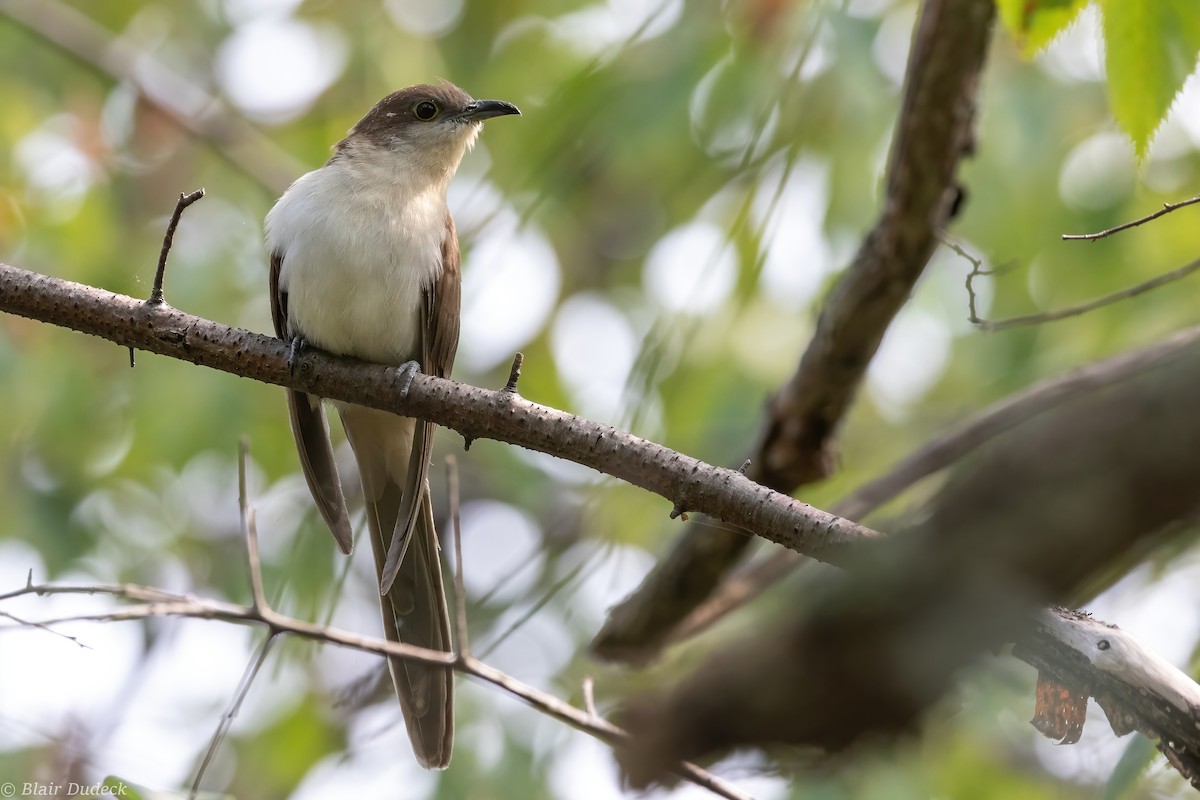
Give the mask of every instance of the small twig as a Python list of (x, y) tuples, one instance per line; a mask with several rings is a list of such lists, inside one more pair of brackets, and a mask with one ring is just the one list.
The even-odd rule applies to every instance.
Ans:
[[(1056, 311), (1015, 317), (996, 321), (988, 321), (975, 318), (970, 320), (982, 330), (992, 332), (1028, 325), (1047, 323), (1077, 316), (1120, 301), (1132, 298), (1183, 278), (1200, 269), (1200, 258), (1177, 269), (1144, 282), (1122, 290), (1081, 304)], [(974, 316), (974, 307), (970, 313)]]
[(74, 585), (32, 584), (32, 569), (25, 586), (19, 589), (0, 594), (0, 601), (33, 594), (40, 596), (48, 594), (101, 594), (145, 602), (166, 602), (189, 601), (186, 596), (132, 584), (114, 585)]
[[(611, 745), (629, 740), (629, 735), (626, 731), (601, 717), (595, 716), (553, 696), (547, 695), (495, 668), (470, 658), (472, 663), (467, 672), (479, 679), (492, 684), (523, 700), (535, 709), (576, 729), (588, 733)], [(680, 762), (671, 770), (677, 775), (728, 800), (753, 800), (750, 796), (704, 769), (689, 762)]]
[(76, 637), (57, 631), (45, 624), (33, 621), (26, 620), (8, 612), (0, 611), (0, 618), (8, 619), (22, 627), (30, 627), (37, 628), (70, 641), (82, 648), (87, 649), (92, 649), (89, 645), (85, 644)]
[(514, 356), (508, 380), (502, 391), (509, 394), (518, 394), (517, 388), (523, 362), (524, 354), (518, 351)]
[(1175, 203), (1164, 203), (1163, 207), (1157, 211), (1141, 218), (1096, 233), (1084, 234), (1063, 234), (1061, 238), (1065, 240), (1088, 240), (1093, 241), (1110, 236), (1114, 234), (1146, 223), (1179, 209), (1193, 204), (1200, 203), (1200, 195)]
[(557, 580), (543, 593), (539, 599), (528, 607), (501, 633), (490, 641), (480, 654), (479, 658), (487, 658), (514, 633), (526, 624), (558, 595), (561, 590), (576, 580), (588, 564), (588, 560), (584, 559), (570, 569), (567, 573)]
[(465, 659), (470, 658), (465, 586), (460, 509), (459, 480), (456, 457), (448, 454), (446, 461), (448, 499), (455, 551), (455, 570), (454, 579), (455, 601), (455, 615), (457, 646), (460, 656)]
[(590, 674), (583, 677), (582, 686), (582, 691), (585, 710), (593, 717), (599, 717), (595, 703), (594, 692), (594, 679)]
[(150, 298), (145, 302), (151, 305), (160, 305), (163, 301), (163, 283), (167, 258), (172, 245), (175, 232), (183, 212), (188, 207), (202, 198), (206, 191), (202, 188), (188, 194), (180, 194), (179, 199), (170, 220), (164, 237)]
[(257, 536), (255, 511), (248, 498), (246, 468), (249, 445), (248, 438), (244, 436), (239, 440), (238, 461), (239, 487), (239, 505), (241, 513), (241, 522), (243, 534), (246, 540), (249, 572), (252, 594), (253, 606), (260, 614), (270, 610), (265, 594), (262, 578), (261, 563)]
[(968, 296), (968, 321), (973, 324), (983, 324), (984, 320), (978, 317), (976, 304), (977, 296), (974, 287), (975, 277), (998, 275), (1010, 270), (1015, 266), (1015, 262), (1008, 262), (991, 269), (985, 268), (982, 259), (973, 255), (955, 241), (944, 234), (940, 237), (942, 244), (950, 249), (973, 266), (965, 279), (965, 286)]
[(265, 660), (276, 637), (272, 631), (266, 638), (254, 659), (248, 664), (229, 706), (221, 718), (195, 776), (188, 795), (189, 800), (195, 800), (198, 794), (201, 781), (229, 730), (254, 680)]

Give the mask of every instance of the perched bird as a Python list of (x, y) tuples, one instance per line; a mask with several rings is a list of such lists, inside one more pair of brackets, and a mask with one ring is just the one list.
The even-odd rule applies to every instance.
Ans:
[[(291, 343), (292, 362), (304, 346), (401, 368), (405, 392), (416, 370), (446, 378), (451, 371), (460, 331), (460, 258), (455, 226), (447, 205), (447, 188), (466, 151), (472, 146), (487, 118), (521, 113), (512, 103), (474, 99), (452, 83), (408, 87), (384, 97), (340, 140), (326, 165), (301, 177), (285, 192), (266, 217), (272, 313), (276, 335)], [(347, 403), (334, 403), (356, 458), (366, 503), (366, 519), (380, 582), (382, 612), (387, 639), (443, 651), (451, 650), (449, 621), (427, 479), (433, 424)], [(389, 658), (389, 665), (416, 757), (425, 768), (445, 768), (450, 760), (453, 738), (453, 673), (446, 668)], [(341, 551), (352, 551), (352, 531), (320, 398), (288, 389), (291, 425), (308, 486)]]

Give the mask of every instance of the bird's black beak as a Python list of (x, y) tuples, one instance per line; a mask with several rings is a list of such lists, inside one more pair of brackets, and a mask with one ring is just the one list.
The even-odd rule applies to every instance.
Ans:
[(521, 115), (520, 110), (514, 105), (505, 101), (495, 100), (474, 100), (465, 107), (457, 116), (462, 121), (481, 121), (491, 118), (508, 115)]

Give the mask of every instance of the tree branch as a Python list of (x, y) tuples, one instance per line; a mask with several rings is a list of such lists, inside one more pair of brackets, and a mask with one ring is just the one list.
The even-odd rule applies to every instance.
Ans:
[(1190, 677), (1156, 654), (1134, 635), (1080, 613), (1060, 608), (1054, 608), (1039, 614), (1031, 630), (1018, 641), (1014, 654), (1041, 670), (1047, 671), (1084, 697), (1094, 697), (1104, 711), (1115, 734), (1121, 737), (1135, 730), (1156, 741), (1159, 751), (1196, 789), (1200, 788), (1200, 687)]
[(134, 347), (271, 384), (290, 387), (324, 398), (344, 401), (429, 420), (458, 432), (470, 440), (490, 438), (568, 459), (663, 496), (676, 506), (707, 515), (829, 563), (841, 563), (848, 544), (876, 535), (872, 531), (758, 485), (736, 470), (718, 468), (620, 430), (530, 402), (513, 392), (486, 390), (431, 376), (416, 375), (407, 396), (401, 398), (395, 369), (307, 350), (293, 374), (287, 363), (287, 346), (278, 339), (189, 315), (164, 303), (156, 304), (0, 264), (0, 310), (99, 336), (124, 346)]
[[(983, 653), (1013, 641), (1022, 642), (1018, 655), (1040, 665), (1053, 661), (1060, 678), (1109, 663), (1094, 657), (1090, 665), (1073, 663), (1065, 651), (1079, 649), (1062, 627), (1046, 629), (1041, 638), (1028, 635), (1044, 604), (1080, 601), (1156, 546), (1194, 526), (1200, 512), (1195, 476), (1200, 474), (1200, 417), (1194, 412), (1200, 391), (1200, 343), (1192, 341), (1109, 385), (1071, 397), (1009, 431), (958, 469), (904, 531), (857, 549), (847, 572), (818, 575), (790, 605), (791, 613), (746, 642), (722, 649), (676, 686), (632, 700), (624, 723), (637, 742), (622, 758), (636, 784), (661, 778), (658, 759), (711, 757), (733, 747), (773, 742), (840, 750), (866, 738), (912, 730), (924, 714)], [(1186, 724), (1153, 713), (1148, 693), (1137, 694), (1138, 682), (1154, 682), (1159, 697), (1170, 697), (1178, 676), (1164, 684), (1162, 671), (1143, 671), (1118, 679), (1132, 682), (1124, 700), (1134, 704), (1149, 729), (1170, 746), (1173, 765), (1200, 765), (1200, 705), (1177, 704)], [(1088, 692), (1109, 684), (1072, 680)], [(763, 681), (763, 675), (787, 674), (787, 681)], [(1051, 647), (1043, 636), (1059, 637)]]
[[(772, 400), (761, 439), (746, 475), (767, 487), (786, 493), (827, 476), (832, 470), (834, 436), (891, 321), (905, 303), (937, 245), (939, 232), (950, 221), (959, 193), (954, 177), (959, 162), (972, 148), (975, 94), (987, 51), (995, 10), (991, 0), (927, 0), (922, 6), (909, 59), (904, 98), (898, 118), (880, 216), (822, 310), (816, 330), (793, 378)], [(640, 661), (653, 657), (674, 626), (710, 593), (727, 569), (741, 557), (749, 540), (735, 531), (693, 525), (645, 579), (637, 591), (614, 609), (593, 643), (594, 653), (607, 659)]]
[[(1160, 359), (1200, 343), (1200, 326), (1179, 332), (1166, 340), (1094, 363), (1042, 381), (1022, 391), (1006, 397), (917, 448), (882, 475), (860, 486), (831, 509), (832, 514), (859, 521), (921, 480), (956, 463), (1004, 433), (1067, 400), (1126, 380)], [(710, 598), (700, 605), (672, 632), (671, 641), (679, 641), (695, 636), (725, 616), (752, 601), (804, 562), (804, 557), (790, 550), (775, 550), (736, 575), (730, 575)]]

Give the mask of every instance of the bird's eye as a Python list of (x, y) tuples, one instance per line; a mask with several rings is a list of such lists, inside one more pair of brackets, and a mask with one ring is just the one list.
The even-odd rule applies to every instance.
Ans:
[(428, 121), (433, 119), (438, 113), (438, 107), (433, 101), (423, 101), (416, 104), (414, 108), (414, 113), (417, 118), (423, 121)]

